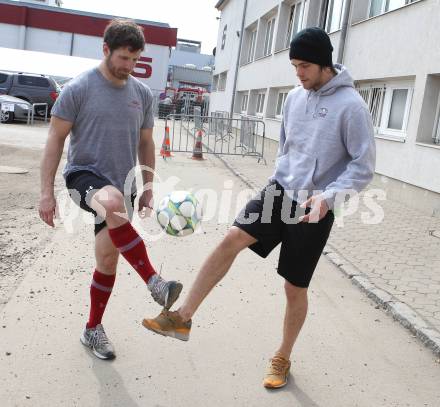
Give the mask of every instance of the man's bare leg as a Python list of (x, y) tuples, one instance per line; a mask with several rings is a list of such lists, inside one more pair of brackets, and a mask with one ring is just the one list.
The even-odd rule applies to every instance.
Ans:
[(297, 287), (286, 281), (285, 284), (285, 291), (287, 300), (284, 321), (282, 341), (280, 346), (277, 352), (286, 359), (289, 359), (295, 342), (298, 336), (306, 318), (308, 306), (307, 288), (303, 288)]
[(113, 244), (111, 240), (108, 231), (107, 227), (101, 230), (95, 237), (95, 248), (96, 268), (102, 273), (108, 275), (112, 275), (116, 274), (118, 260), (119, 256), (119, 252)]
[(266, 388), (279, 388), (286, 385), (291, 365), (290, 356), (292, 349), (302, 327), (306, 317), (308, 304), (307, 295), (307, 288), (303, 288), (297, 287), (286, 281), (285, 284), (285, 291), (287, 300), (284, 321), (282, 341), (278, 350), (270, 361), (263, 383)]
[(184, 321), (190, 320), (204, 299), (220, 280), (225, 276), (239, 252), (256, 242), (257, 240), (236, 226), (232, 226), (228, 233), (221, 243), (217, 246), (204, 263), (182, 305), (178, 311)]

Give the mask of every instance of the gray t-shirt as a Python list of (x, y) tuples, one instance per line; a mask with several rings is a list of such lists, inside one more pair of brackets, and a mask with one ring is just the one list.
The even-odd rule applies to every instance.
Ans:
[[(153, 128), (154, 122), (152, 105), (153, 97), (149, 88), (130, 75), (124, 87), (115, 86), (102, 75), (98, 68), (85, 72), (68, 83), (62, 91), (52, 110), (52, 115), (73, 123), (68, 152), (67, 163), (63, 172), (64, 177), (75, 171), (87, 170), (106, 178), (119, 190), (124, 194), (124, 184), (129, 173), (136, 165), (136, 160), (140, 134), (140, 129)], [(136, 184), (131, 184), (127, 192), (134, 192)]]

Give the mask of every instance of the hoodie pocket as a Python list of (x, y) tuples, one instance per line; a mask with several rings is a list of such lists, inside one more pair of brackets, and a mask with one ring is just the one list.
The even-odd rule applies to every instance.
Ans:
[(317, 158), (308, 154), (292, 149), (290, 149), (289, 152), (277, 158), (276, 162), (275, 175), (276, 180), (286, 189), (295, 190), (293, 191), (305, 190), (312, 191), (315, 187), (314, 178), (317, 162)]

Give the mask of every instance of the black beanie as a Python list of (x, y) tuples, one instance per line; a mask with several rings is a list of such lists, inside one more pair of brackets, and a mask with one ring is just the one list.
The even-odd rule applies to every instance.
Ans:
[(326, 66), (333, 67), (332, 58), (333, 47), (329, 37), (325, 31), (317, 27), (313, 27), (311, 28), (307, 28), (297, 33), (291, 42), (290, 46), (289, 59), (296, 59), (320, 65), (321, 66)]

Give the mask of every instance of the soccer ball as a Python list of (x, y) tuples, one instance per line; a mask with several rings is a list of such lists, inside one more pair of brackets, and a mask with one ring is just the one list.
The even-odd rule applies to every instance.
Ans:
[(156, 211), (157, 221), (167, 234), (174, 236), (185, 236), (193, 233), (200, 222), (202, 217), (202, 213), (201, 206), (195, 197), (190, 193), (186, 191), (175, 191), (162, 198)]

